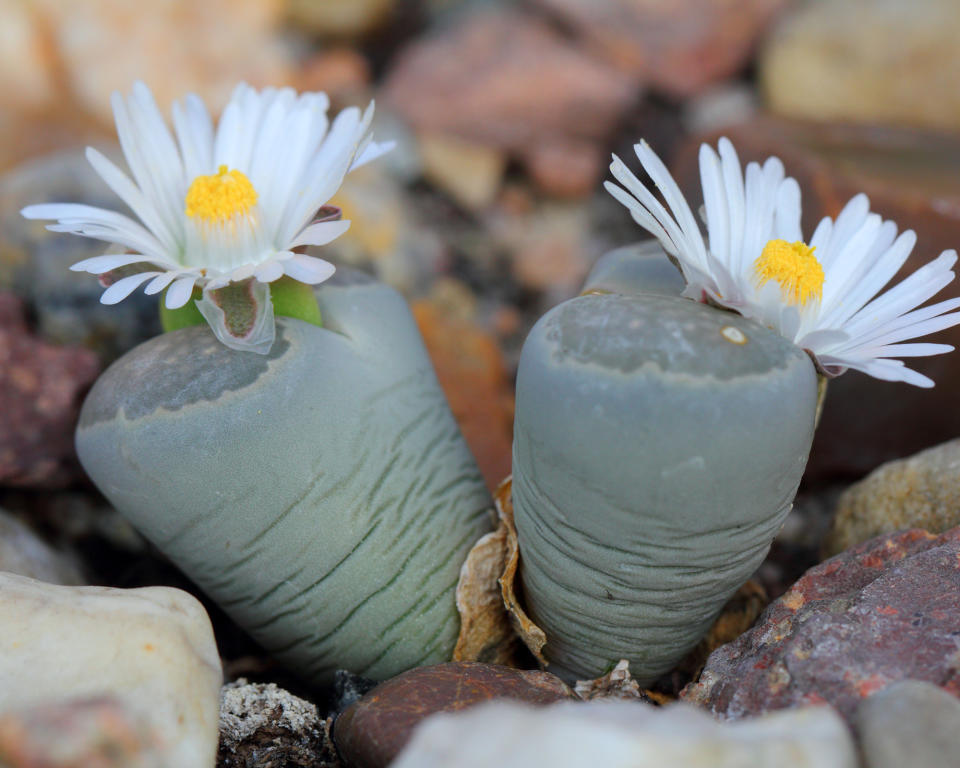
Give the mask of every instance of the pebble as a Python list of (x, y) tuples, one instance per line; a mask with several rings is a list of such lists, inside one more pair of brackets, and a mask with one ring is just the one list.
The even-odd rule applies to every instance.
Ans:
[(855, 748), (842, 720), (828, 707), (804, 708), (731, 724), (720, 723), (695, 708), (683, 704), (659, 708), (637, 702), (602, 700), (585, 703), (563, 703), (537, 709), (515, 702), (491, 702), (461, 713), (436, 715), (423, 722), (391, 768), (397, 768), (569, 768), (592, 765), (608, 768), (661, 768), (665, 766), (707, 766), (719, 768), (857, 768)]
[(500, 187), (507, 161), (506, 155), (499, 149), (453, 136), (427, 132), (419, 134), (419, 146), (425, 178), (447, 193), (459, 204), (469, 211), (479, 211), (488, 207), (494, 200)]
[[(279, 35), (284, 3), (273, 0), (208, 0), (200, 5), (189, 0), (168, 0), (145, 8), (118, 0), (87, 0), (83, 3), (64, 3), (57, 0), (28, 0), (30, 24), (21, 30), (28, 45), (41, 47), (34, 67), (53, 85), (49, 97), (50, 101), (70, 99), (109, 126), (113, 121), (109, 95), (115, 90), (127, 90), (136, 77), (149, 84), (162, 110), (189, 91), (202, 96), (214, 113), (220, 110), (237, 82), (245, 81), (257, 86), (282, 85), (291, 79), (291, 54)], [(12, 67), (19, 72), (24, 64), (5, 51), (0, 59), (0, 70)], [(171, 44), (171, 31), (176, 30), (176, 44)]]
[(84, 583), (82, 571), (76, 559), (67, 553), (59, 551), (49, 545), (20, 520), (4, 510), (0, 508), (0, 572), (7, 572), (49, 583), (75, 586)]
[(960, 524), (960, 440), (953, 440), (904, 459), (884, 464), (864, 479), (847, 489), (839, 499), (832, 525), (823, 545), (825, 556), (829, 557), (876, 536), (908, 528), (921, 528), (932, 533), (941, 533)]
[(78, 417), (81, 399), (100, 371), (100, 365), (95, 355), (87, 349), (53, 346), (34, 336), (26, 327), (22, 302), (10, 293), (0, 293), (0, 404), (0, 484), (29, 488), (64, 486), (77, 479), (81, 474), (75, 458), (73, 435)]
[(932, 684), (915, 680), (905, 680), (893, 684), (862, 702), (857, 709), (855, 723), (865, 761), (865, 768), (943, 768), (956, 764), (960, 751), (960, 700)]
[[(5, 768), (169, 768), (169, 750), (165, 749), (160, 733), (151, 728), (146, 718), (131, 711), (129, 707), (115, 697), (94, 698), (49, 703), (11, 712), (0, 713), (0, 764)], [(181, 765), (203, 765), (195, 760)]]
[(849, 721), (862, 700), (899, 680), (912, 678), (938, 685), (950, 693), (960, 696), (960, 680), (957, 676), (957, 628), (960, 624), (960, 527), (938, 536), (917, 529), (874, 538), (810, 569), (790, 590), (768, 607), (751, 630), (713, 652), (699, 681), (683, 690), (682, 698), (724, 717), (739, 718), (772, 710), (827, 702)]
[(328, 743), (324, 721), (319, 717), (316, 705), (294, 695), (272, 683), (250, 683), (243, 678), (223, 686), (221, 694), (218, 768), (244, 768), (263, 765), (305, 766), (318, 764), (327, 754)]
[(547, 704), (571, 698), (575, 695), (560, 679), (546, 672), (521, 670), (476, 662), (453, 662), (411, 670), (379, 685), (339, 716), (334, 727), (334, 738), (341, 755), (354, 768), (386, 768), (409, 740), (411, 733), (420, 722), (434, 713), (458, 711), (492, 699), (512, 699), (532, 704)]
[(956, 40), (960, 33), (960, 21), (955, 0), (918, 0), (906, 4), (898, 0), (832, 0), (828, 2), (799, 3), (781, 21), (765, 42), (759, 61), (759, 79), (766, 99), (772, 110), (791, 117), (828, 122), (852, 121), (923, 126), (950, 131), (960, 129), (960, 98), (956, 86), (960, 63)]
[(0, 638), (0, 714), (16, 713), (31, 708), (107, 696), (116, 698), (133, 717), (140, 718), (153, 730), (164, 749), (163, 764), (187, 768), (209, 768), (215, 760), (221, 669), (210, 622), (199, 601), (183, 591), (161, 587), (125, 590), (102, 587), (69, 587), (49, 584), (10, 574), (0, 574), (0, 624), (5, 628)]

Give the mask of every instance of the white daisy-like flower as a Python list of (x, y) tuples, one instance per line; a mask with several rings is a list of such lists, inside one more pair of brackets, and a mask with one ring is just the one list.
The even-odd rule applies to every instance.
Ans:
[[(373, 103), (364, 112), (350, 107), (328, 121), (329, 100), (324, 93), (298, 94), (290, 88), (258, 91), (245, 84), (238, 85), (215, 128), (202, 99), (192, 94), (173, 106), (173, 134), (168, 127), (147, 85), (137, 82), (127, 100), (115, 92), (112, 101), (118, 135), (130, 176), (93, 148), (86, 149), (91, 166), (140, 221), (119, 212), (79, 204), (55, 203), (27, 206), (21, 213), (29, 219), (56, 219), (47, 229), (103, 240), (124, 249), (124, 253), (99, 256), (76, 263), (70, 269), (99, 275), (107, 286), (100, 300), (107, 305), (119, 302), (143, 284), (148, 295), (166, 290), (165, 305), (169, 310), (185, 306), (198, 286), (204, 293), (197, 305), (221, 341), (233, 348), (267, 353), (274, 339), (274, 324), (268, 284), (285, 275), (304, 284), (318, 284), (334, 274), (332, 263), (297, 252), (304, 246), (324, 246), (346, 231), (350, 222), (331, 219), (324, 207), (350, 171), (389, 150), (392, 145), (373, 143), (369, 132)], [(239, 315), (228, 317), (239, 296), (246, 305)], [(228, 286), (234, 288), (231, 299), (223, 297)]]
[(670, 172), (644, 141), (634, 147), (641, 164), (663, 196), (666, 208), (616, 155), (609, 169), (623, 187), (607, 182), (606, 189), (629, 210), (635, 221), (658, 239), (668, 254), (675, 258), (687, 282), (684, 295), (699, 301), (710, 301), (761, 322), (812, 354), (823, 372), (835, 376), (852, 367), (880, 379), (931, 387), (933, 381), (893, 358), (925, 356), (952, 351), (952, 345), (902, 342), (960, 324), (960, 299), (956, 298), (917, 309), (953, 280), (957, 252), (948, 250), (884, 293), (877, 295), (905, 263), (917, 239), (913, 230), (897, 234), (897, 225), (870, 211), (866, 195), (852, 197), (835, 221), (825, 216), (807, 243), (801, 233), (801, 193), (796, 180), (787, 176), (778, 157), (747, 165), (745, 177), (731, 141), (720, 139), (718, 153), (704, 143), (699, 156), (708, 242)]

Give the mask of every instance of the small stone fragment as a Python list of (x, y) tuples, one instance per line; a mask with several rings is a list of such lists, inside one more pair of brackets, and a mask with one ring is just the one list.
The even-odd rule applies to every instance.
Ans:
[(100, 587), (69, 587), (52, 585), (10, 574), (0, 574), (0, 693), (0, 713), (17, 713), (31, 707), (53, 705), (70, 700), (110, 697), (117, 699), (127, 713), (146, 722), (163, 746), (162, 764), (184, 768), (209, 768), (214, 762), (217, 745), (217, 722), (221, 676), (220, 662), (209, 619), (197, 599), (180, 590), (158, 587), (125, 590)]
[(689, 685), (680, 696), (727, 718), (739, 718), (772, 710), (827, 702), (849, 721), (861, 701), (899, 680), (911, 678), (934, 684), (955, 695), (960, 695), (960, 680), (957, 676), (957, 630), (960, 620), (960, 527), (938, 536), (916, 529), (871, 539), (809, 570), (790, 590), (768, 607), (754, 627), (734, 641), (713, 652), (698, 683)]
[(495, 200), (508, 160), (502, 150), (452, 136), (429, 132), (419, 134), (419, 146), (424, 175), (427, 179), (446, 192), (458, 203), (470, 211), (481, 211)]
[(512, 699), (531, 704), (547, 704), (571, 698), (575, 695), (560, 679), (546, 672), (520, 670), (506, 667), (469, 662), (453, 662), (413, 669), (379, 685), (339, 717), (334, 725), (334, 737), (341, 756), (354, 768), (386, 768), (407, 742), (416, 725), (433, 713), (458, 711), (492, 699)]
[(884, 464), (864, 479), (847, 489), (840, 498), (832, 526), (823, 544), (824, 556), (829, 557), (876, 536), (908, 528), (921, 528), (932, 533), (941, 533), (960, 524), (960, 440), (954, 440), (918, 453), (908, 458)]
[(241, 678), (224, 686), (221, 693), (218, 768), (245, 768), (262, 765), (323, 767), (332, 764), (324, 721), (320, 719), (317, 708), (314, 704), (299, 698), (273, 684), (250, 683)]
[(608, 768), (662, 768), (666, 766), (704, 766), (722, 768), (857, 768), (857, 760), (853, 743), (842, 720), (829, 707), (808, 707), (736, 723), (721, 723), (692, 707), (683, 704), (660, 708), (621, 700), (602, 700), (583, 703), (562, 703), (535, 709), (513, 701), (489, 702), (465, 712), (434, 715), (421, 725), (391, 768), (580, 768), (587, 765)]
[(5, 768), (169, 768), (169, 755), (159, 735), (145, 723), (145, 718), (136, 716), (117, 699), (105, 697), (52, 703), (0, 714), (0, 764)]
[(80, 475), (73, 446), (73, 435), (78, 417), (81, 397), (97, 376), (100, 366), (94, 354), (85, 349), (51, 346), (27, 331), (20, 301), (10, 294), (0, 294), (0, 404), (0, 482), (6, 485), (25, 487), (65, 485)]
[(0, 508), (0, 571), (11, 573), (45, 582), (66, 585), (81, 585), (84, 581), (81, 569), (76, 559), (67, 553), (56, 550), (44, 541), (19, 519)]
[(905, 680), (893, 684), (862, 702), (856, 711), (855, 724), (867, 768), (942, 768), (955, 764), (960, 754), (960, 700), (932, 684), (914, 680)]

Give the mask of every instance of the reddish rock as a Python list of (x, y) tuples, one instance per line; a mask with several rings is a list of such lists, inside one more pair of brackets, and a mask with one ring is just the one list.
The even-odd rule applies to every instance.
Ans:
[(531, 146), (524, 154), (523, 161), (532, 179), (542, 191), (553, 196), (567, 198), (584, 198), (594, 191), (608, 163), (608, 156), (596, 143), (556, 139)]
[(789, 0), (636, 0), (535, 0), (538, 5), (555, 14), (579, 33), (591, 48), (625, 72), (672, 96), (683, 98), (696, 94), (708, 85), (737, 73), (748, 63), (757, 40), (777, 13), (789, 4)]
[[(803, 232), (808, 238), (823, 215), (836, 216), (851, 196), (863, 191), (870, 197), (872, 209), (895, 221), (901, 230), (915, 229), (919, 240), (896, 282), (946, 249), (960, 247), (960, 138), (904, 129), (818, 124), (764, 117), (722, 130), (734, 143), (743, 163), (775, 155), (784, 161), (788, 174), (797, 178), (803, 190)], [(852, 371), (830, 382), (824, 411), (807, 469), (806, 481), (821, 481), (839, 477), (860, 477), (879, 465), (960, 435), (960, 409), (956, 408), (955, 393), (960, 387), (960, 353), (912, 359), (907, 363), (936, 381), (933, 391), (880, 380)], [(721, 132), (692, 138), (679, 152), (673, 169), (695, 209), (702, 200), (696, 154), (702, 140), (715, 144)], [(960, 346), (960, 326), (923, 339)], [(960, 294), (960, 285), (951, 283), (935, 300), (941, 300)]]
[(334, 726), (334, 740), (344, 760), (355, 768), (386, 768), (407, 742), (415, 726), (429, 715), (439, 712), (454, 712), (491, 699), (511, 699), (535, 705), (548, 704), (567, 699), (575, 699), (573, 692), (558, 677), (545, 672), (520, 670), (507, 667), (471, 662), (453, 662), (408, 671), (377, 686), (340, 716)]
[(165, 754), (161, 741), (146, 725), (111, 698), (51, 704), (0, 715), (0, 764), (6, 768), (162, 768), (168, 764), (169, 755)]
[(63, 485), (75, 478), (78, 472), (73, 445), (73, 436), (82, 396), (97, 376), (100, 366), (94, 353), (86, 349), (51, 346), (29, 333), (25, 325), (21, 301), (11, 294), (0, 294), (0, 440), (0, 485), (26, 487)]
[(412, 309), (442, 387), (461, 430), (491, 491), (511, 472), (513, 404), (512, 387), (507, 377), (502, 354), (493, 338), (474, 324), (456, 315), (435, 302), (423, 300), (414, 303)]
[(384, 101), (417, 129), (450, 134), (515, 152), (556, 137), (601, 143), (610, 136), (624, 113), (639, 95), (633, 79), (576, 48), (545, 23), (529, 15), (511, 11), (489, 11), (472, 14), (431, 37), (413, 42), (400, 54), (384, 86)]
[(928, 681), (959, 697), (958, 644), (960, 632), (960, 527), (938, 536), (916, 529), (874, 539), (810, 569), (793, 587), (766, 610), (753, 629), (711, 654), (700, 681), (687, 687), (681, 697), (726, 717), (736, 718), (808, 704), (828, 703), (849, 721), (861, 700), (895, 682), (906, 679)]

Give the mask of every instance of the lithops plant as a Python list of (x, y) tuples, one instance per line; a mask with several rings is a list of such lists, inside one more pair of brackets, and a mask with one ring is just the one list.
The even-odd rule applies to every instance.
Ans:
[(326, 682), (338, 667), (381, 680), (414, 666), (449, 660), (460, 626), (453, 596), (462, 562), (473, 543), (488, 530), (490, 501), (480, 474), (448, 408), (407, 305), (395, 290), (368, 280), (340, 276), (316, 289), (324, 328), (289, 318), (277, 318), (278, 337), (269, 356), (227, 349), (203, 326), (166, 333), (132, 350), (104, 372), (85, 402), (76, 438), (82, 466), (112, 503), (261, 643), (305, 677)]
[(161, 313), (166, 334), (138, 346), (112, 365), (93, 388), (83, 408), (76, 443), (83, 467), (109, 500), (266, 647), (306, 677), (325, 682), (340, 667), (375, 679), (450, 658), (460, 626), (454, 596), (460, 566), (472, 543), (488, 529), (489, 500), (483, 481), (450, 413), (409, 310), (400, 296), (385, 286), (347, 277), (315, 294), (311, 286), (330, 279), (335, 266), (303, 250), (330, 242), (350, 226), (327, 203), (348, 172), (390, 148), (371, 140), (372, 109), (348, 108), (329, 121), (325, 94), (238, 86), (215, 128), (202, 102), (193, 95), (174, 105), (172, 133), (145, 85), (138, 83), (129, 97), (113, 96), (118, 133), (130, 176), (93, 149), (87, 155), (97, 173), (137, 216), (72, 203), (48, 203), (23, 209), (27, 218), (58, 220), (49, 228), (111, 242), (117, 252), (82, 260), (72, 269), (97, 274), (106, 287), (100, 302), (115, 304), (142, 285), (146, 294), (163, 293)]
[(648, 683), (671, 668), (698, 641), (728, 598), (761, 562), (791, 503), (805, 465), (814, 430), (820, 381), (853, 367), (880, 378), (932, 387), (933, 382), (893, 358), (949, 352), (949, 345), (900, 342), (960, 323), (960, 298), (916, 309), (952, 280), (956, 254), (950, 250), (881, 296), (876, 295), (908, 258), (916, 237), (871, 213), (865, 195), (854, 197), (836, 220), (824, 219), (806, 245), (800, 231), (800, 189), (776, 158), (748, 165), (745, 177), (731, 144), (723, 139), (717, 152), (704, 145), (700, 155), (708, 242), (670, 174), (646, 144), (636, 145), (638, 157), (664, 198), (666, 206), (615, 157), (610, 169), (620, 184), (606, 187), (654, 237), (682, 274), (680, 287), (646, 246), (607, 257), (589, 278), (586, 294), (556, 307), (534, 327), (523, 348), (518, 375), (513, 472), (513, 503), (527, 611), (546, 634), (544, 653), (552, 670), (569, 679), (594, 677), (623, 657), (639, 680)]
[(568, 679), (597, 677), (621, 658), (629, 659), (632, 675), (646, 684), (674, 665), (706, 632), (722, 605), (759, 565), (788, 511), (804, 469), (813, 434), (818, 382), (813, 364), (803, 352), (755, 322), (686, 300), (662, 295), (595, 294), (578, 297), (555, 308), (536, 324), (524, 346), (518, 375), (513, 474), (513, 505), (521, 556), (521, 576), (529, 614), (546, 633), (549, 669)]

